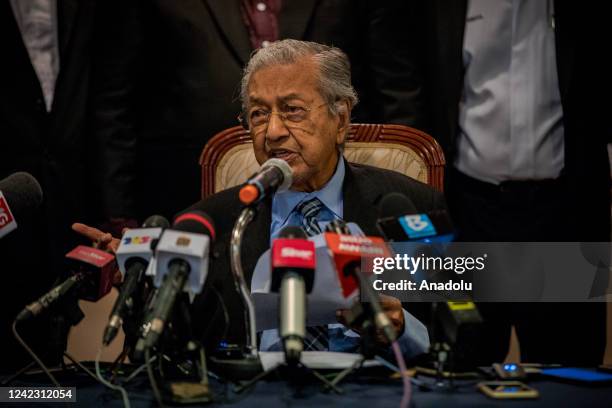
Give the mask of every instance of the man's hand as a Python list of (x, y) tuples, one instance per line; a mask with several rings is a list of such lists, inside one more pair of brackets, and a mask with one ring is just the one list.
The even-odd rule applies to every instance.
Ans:
[[(101, 250), (116, 254), (121, 240), (113, 237), (110, 233), (104, 232), (96, 228), (80, 223), (75, 223), (71, 226), (73, 230), (91, 240), (94, 247)], [(122, 275), (118, 267), (113, 274), (113, 285), (116, 286), (120, 285), (122, 281)]]
[[(393, 297), (385, 295), (380, 295), (380, 304), (382, 309), (390, 320), (396, 332), (399, 336), (403, 333), (405, 324), (402, 306), (401, 302), (397, 299)], [(347, 318), (349, 311), (345, 309), (340, 309), (336, 311), (337, 320), (343, 325), (348, 326), (347, 322)], [(377, 336), (376, 341), (382, 345), (389, 345), (388, 341), (379, 329), (377, 332)], [(359, 328), (352, 327), (350, 328), (359, 333)]]
[(113, 237), (110, 233), (102, 231), (98, 229), (84, 224), (78, 223), (74, 223), (71, 228), (76, 232), (84, 236), (92, 241), (94, 247), (103, 250), (105, 250), (114, 254), (117, 250), (120, 243), (120, 239)]

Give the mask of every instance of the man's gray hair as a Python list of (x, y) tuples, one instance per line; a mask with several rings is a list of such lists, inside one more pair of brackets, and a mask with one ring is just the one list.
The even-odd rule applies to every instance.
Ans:
[(338, 48), (317, 43), (290, 39), (272, 42), (268, 47), (257, 50), (253, 53), (244, 71), (241, 83), (241, 90), (240, 94), (243, 110), (248, 108), (248, 87), (251, 76), (258, 70), (271, 66), (292, 64), (301, 58), (311, 56), (318, 65), (319, 69), (319, 92), (327, 103), (330, 112), (335, 115), (338, 111), (337, 102), (348, 101), (350, 109), (357, 104), (358, 98), (355, 90), (351, 84), (351, 78), (350, 63), (346, 54)]

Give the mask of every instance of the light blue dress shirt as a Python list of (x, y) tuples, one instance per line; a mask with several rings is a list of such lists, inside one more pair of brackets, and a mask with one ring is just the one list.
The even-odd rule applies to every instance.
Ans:
[[(328, 223), (335, 219), (343, 219), (343, 202), (342, 189), (345, 173), (345, 161), (341, 158), (338, 163), (335, 173), (330, 180), (322, 189), (308, 193), (289, 190), (275, 195), (272, 202), (272, 218), (270, 238), (270, 244), (284, 226), (301, 226), (302, 216), (294, 211), (295, 207), (303, 201), (318, 198), (324, 205), (317, 218), (322, 231)], [(404, 333), (397, 339), (404, 356), (411, 357), (427, 352), (429, 345), (429, 339), (426, 327), (416, 318), (404, 310), (403, 312), (405, 324)], [(329, 351), (342, 352), (358, 352), (359, 346), (359, 334), (339, 323), (328, 324), (329, 346)], [(260, 344), (260, 351), (283, 351), (278, 329), (263, 331)]]

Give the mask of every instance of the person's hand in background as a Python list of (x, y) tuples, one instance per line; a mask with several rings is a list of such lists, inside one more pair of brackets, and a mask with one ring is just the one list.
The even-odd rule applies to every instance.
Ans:
[[(109, 252), (116, 255), (121, 239), (113, 237), (110, 233), (102, 231), (96, 228), (80, 223), (74, 223), (71, 228), (76, 232), (92, 241), (92, 246), (98, 249)], [(119, 285), (122, 280), (122, 274), (118, 268), (113, 275), (113, 285)]]

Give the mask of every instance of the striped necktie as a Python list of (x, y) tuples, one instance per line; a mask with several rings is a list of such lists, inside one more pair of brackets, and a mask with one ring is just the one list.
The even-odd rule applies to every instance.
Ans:
[[(313, 236), (321, 233), (322, 232), (316, 217), (320, 212), (324, 205), (317, 197), (303, 202), (296, 206), (296, 211), (302, 215), (302, 226), (308, 236)], [(322, 325), (320, 326), (311, 326), (306, 328), (306, 332), (304, 340), (304, 351), (325, 351), (329, 349), (329, 342), (327, 325)]]
[(313, 236), (322, 233), (317, 221), (317, 216), (320, 212), (324, 205), (318, 198), (313, 198), (297, 205), (295, 210), (302, 216), (302, 226), (308, 236)]

